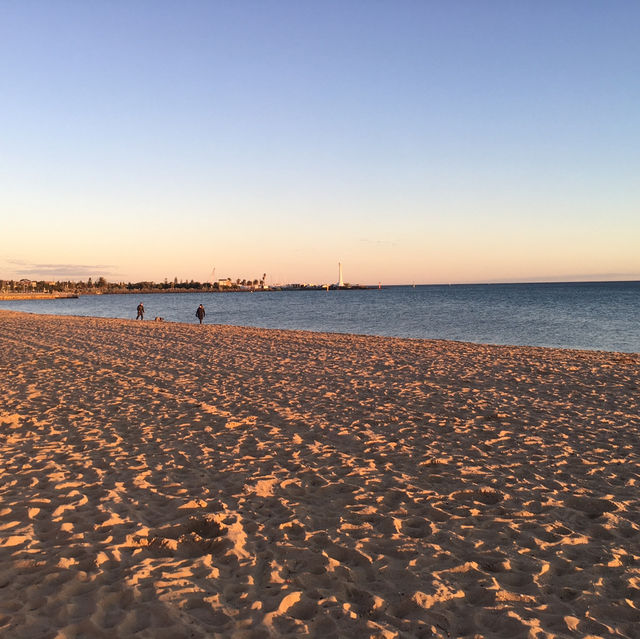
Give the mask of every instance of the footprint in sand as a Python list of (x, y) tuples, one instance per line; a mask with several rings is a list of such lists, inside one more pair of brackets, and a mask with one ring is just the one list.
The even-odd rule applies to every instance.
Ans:
[(414, 517), (416, 516), (405, 519), (401, 524), (401, 529), (404, 534), (412, 538), (423, 538), (431, 535), (433, 531), (431, 523), (421, 517)]

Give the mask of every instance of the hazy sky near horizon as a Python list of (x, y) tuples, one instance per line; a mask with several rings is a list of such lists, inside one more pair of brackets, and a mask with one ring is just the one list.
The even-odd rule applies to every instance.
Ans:
[(336, 282), (338, 260), (343, 263), (345, 281), (357, 283), (419, 283), (640, 278), (640, 3), (633, 1), (376, 1), (182, 1), (0, 1), (0, 278), (144, 280), (183, 279), (207, 280), (214, 277), (258, 278), (266, 271), (269, 282)]

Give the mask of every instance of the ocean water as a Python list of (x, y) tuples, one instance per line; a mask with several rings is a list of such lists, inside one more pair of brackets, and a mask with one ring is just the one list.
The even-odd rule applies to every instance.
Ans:
[(33, 301), (0, 301), (0, 308), (37, 313), (124, 318), (135, 318), (137, 304), (142, 301), (146, 309), (145, 322), (161, 315), (166, 321), (196, 322), (195, 310), (201, 302), (207, 311), (206, 323), (418, 338), (432, 338), (494, 344), (525, 345), (640, 353), (640, 282), (598, 282), (594, 283), (550, 283), (387, 287), (380, 289), (325, 291), (281, 291), (249, 293), (195, 293), (81, 296), (77, 299)]

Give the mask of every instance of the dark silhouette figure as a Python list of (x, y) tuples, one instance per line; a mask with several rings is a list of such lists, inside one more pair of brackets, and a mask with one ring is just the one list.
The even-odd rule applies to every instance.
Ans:
[(144, 312), (144, 307), (142, 303), (140, 303), (137, 307), (137, 314), (136, 319), (140, 319), (143, 320)]
[(204, 308), (202, 304), (200, 304), (196, 311), (196, 316), (199, 320), (200, 324), (202, 324), (206, 313)]

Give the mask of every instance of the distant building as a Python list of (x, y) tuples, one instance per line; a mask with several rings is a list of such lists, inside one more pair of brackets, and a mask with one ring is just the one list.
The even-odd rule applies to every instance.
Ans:
[(20, 287), (24, 290), (25, 290), (30, 287), (34, 290), (37, 286), (37, 282), (29, 280), (29, 279), (24, 278), (19, 281)]

